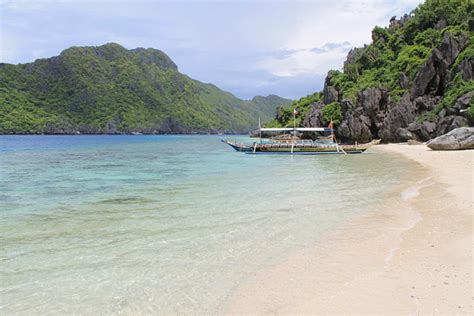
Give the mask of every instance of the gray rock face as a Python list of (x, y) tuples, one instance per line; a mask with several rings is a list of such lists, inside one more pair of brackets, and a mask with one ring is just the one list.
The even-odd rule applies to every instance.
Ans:
[(325, 104), (328, 104), (338, 100), (338, 92), (335, 88), (335, 87), (325, 84), (323, 91), (323, 100)]
[(341, 100), (341, 109), (344, 114), (343, 120), (337, 129), (336, 133), (340, 138), (349, 140), (355, 140), (359, 142), (366, 142), (372, 140), (372, 133), (370, 130), (371, 123), (370, 119), (366, 114), (362, 106), (356, 106), (349, 100)]
[(45, 127), (44, 132), (46, 134), (73, 134), (77, 131), (76, 130), (75, 126), (74, 126), (68, 122), (66, 122), (60, 126), (56, 125), (52, 123), (48, 122)]
[(456, 38), (449, 33), (445, 33), (441, 45), (438, 47), (433, 49), (432, 53), (426, 62), (416, 75), (412, 89), (412, 95), (419, 96), (427, 94), (434, 95), (438, 95), (443, 93), (445, 86), (445, 79), (448, 74), (448, 70), (464, 46), (466, 41), (465, 37)]
[(166, 117), (161, 124), (160, 129), (159, 128), (160, 133), (168, 134), (171, 133), (186, 133), (187, 131), (175, 118), (171, 117)]
[(356, 62), (357, 57), (360, 53), (362, 49), (360, 48), (354, 48), (349, 51), (345, 62), (344, 63), (344, 67), (348, 67), (347, 66)]
[(315, 102), (317, 103), (313, 104), (311, 109), (309, 113), (308, 113), (303, 121), (303, 125), (306, 127), (321, 126), (323, 125), (321, 113), (321, 109), (325, 106), (323, 102)]
[(408, 130), (405, 128), (399, 128), (398, 130), (397, 128), (396, 136), (400, 139), (398, 140), (404, 141), (408, 141), (416, 139), (416, 136)]
[(435, 29), (440, 30), (444, 29), (447, 25), (447, 23), (445, 19), (441, 19), (436, 23), (435, 28)]
[(375, 121), (379, 111), (385, 111), (387, 107), (388, 91), (383, 89), (377, 88), (369, 88), (362, 91), (358, 94), (358, 102), (363, 108), (365, 112), (371, 119)]
[(468, 80), (473, 80), (474, 78), (474, 60), (470, 59), (465, 59), (461, 61), (461, 62), (458, 66), (458, 70), (461, 74), (463, 80), (467, 81)]
[(405, 73), (401, 73), (399, 77), (399, 83), (401, 88), (404, 89), (408, 89), (409, 87), (409, 82), (407, 77)]
[(325, 80), (325, 82), (323, 90), (323, 100), (324, 104), (328, 104), (339, 100), (339, 94), (336, 88), (333, 86), (331, 81), (332, 77), (332, 72), (330, 71), (327, 76)]
[(453, 107), (456, 111), (460, 112), (467, 109), (469, 106), (473, 97), (474, 97), (474, 91), (471, 91), (467, 93), (458, 98), (456, 102)]
[[(120, 122), (118, 118), (113, 119), (106, 123), (106, 133), (109, 134), (113, 134), (117, 133), (117, 126)], [(84, 133), (82, 130), (81, 133)]]
[(372, 135), (369, 126), (370, 122), (368, 118), (362, 115), (361, 116), (357, 116), (351, 113), (347, 115), (345, 119), (340, 125), (337, 129), (337, 135), (343, 138), (355, 140), (359, 142), (366, 142), (372, 140)]
[(442, 135), (462, 126), (468, 126), (468, 122), (466, 118), (461, 116), (449, 115), (451, 116), (446, 116), (442, 118), (438, 121), (437, 130), (437, 135)]
[(467, 40), (467, 38), (463, 36), (457, 38), (453, 36), (449, 33), (445, 33), (441, 44), (439, 48), (438, 48), (447, 64), (450, 65), (454, 62), (457, 56), (464, 47)]
[(436, 97), (426, 96), (421, 96), (416, 98), (415, 99), (414, 101), (417, 112), (420, 113), (433, 110), (437, 104), (438, 104), (441, 99), (441, 97), (437, 96)]
[(455, 150), (474, 149), (474, 127), (464, 127), (462, 128), (457, 128), (448, 133), (438, 137), (432, 140), (427, 144), (430, 149), (437, 150)]
[(391, 107), (388, 111), (381, 125), (379, 132), (379, 137), (385, 142), (396, 142), (402, 140), (398, 136), (400, 132), (399, 131), (400, 128), (407, 128), (410, 123), (414, 121), (416, 117), (415, 113), (416, 109), (413, 103), (408, 98), (404, 98), (398, 103)]
[(413, 134), (416, 135), (415, 139), (423, 141), (426, 141), (436, 136), (436, 123), (427, 121), (425, 121), (421, 123), (415, 122), (413, 122), (409, 124), (407, 129)]

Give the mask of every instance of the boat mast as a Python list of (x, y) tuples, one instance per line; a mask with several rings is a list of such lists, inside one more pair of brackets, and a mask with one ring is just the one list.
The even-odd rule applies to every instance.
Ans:
[(293, 111), (294, 122), (293, 131), (292, 143), (295, 143), (296, 133), (296, 116), (297, 110), (296, 107)]

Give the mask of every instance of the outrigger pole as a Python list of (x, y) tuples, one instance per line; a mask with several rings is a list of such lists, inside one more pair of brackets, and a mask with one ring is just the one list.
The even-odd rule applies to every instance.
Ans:
[(333, 123), (332, 118), (329, 125), (331, 132), (332, 139), (335, 144), (337, 152), (338, 154), (341, 150), (346, 156), (347, 154), (342, 147), (340, 148), (339, 148), (336, 137), (335, 136), (333, 125)]

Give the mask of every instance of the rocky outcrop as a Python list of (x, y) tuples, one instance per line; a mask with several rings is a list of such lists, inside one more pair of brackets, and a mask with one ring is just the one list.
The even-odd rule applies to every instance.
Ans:
[(351, 101), (347, 100), (342, 100), (341, 103), (342, 111), (344, 115), (343, 119), (336, 131), (337, 135), (344, 140), (354, 140), (360, 142), (364, 142), (372, 140), (372, 134), (370, 130), (371, 121), (369, 117), (365, 115), (364, 108), (361, 106), (356, 107)]
[(469, 80), (473, 80), (474, 78), (474, 60), (470, 59), (464, 59), (459, 63), (457, 71), (458, 70), (461, 74), (462, 79), (466, 81)]
[(358, 104), (360, 104), (364, 110), (364, 111), (369, 117), (373, 122), (379, 121), (379, 116), (384, 114), (383, 113), (387, 108), (388, 94), (388, 90), (377, 88), (369, 88), (359, 92), (358, 97)]
[(399, 77), (399, 84), (402, 89), (409, 89), (409, 81), (405, 73), (401, 73)]
[(437, 128), (437, 136), (442, 135), (456, 128), (463, 126), (470, 126), (474, 125), (474, 118), (469, 115), (468, 109), (471, 103), (474, 96), (474, 92), (471, 91), (461, 96), (452, 107), (445, 109), (441, 110), (438, 115)]
[(442, 95), (444, 91), (449, 68), (453, 63), (458, 55), (462, 50), (467, 40), (463, 35), (458, 38), (449, 33), (445, 33), (441, 45), (433, 50), (430, 56), (415, 77), (412, 89), (412, 95), (416, 96), (427, 95)]
[(461, 126), (468, 126), (467, 119), (461, 116), (447, 116), (442, 118), (438, 121), (437, 128), (437, 135), (442, 135), (457, 128)]
[(312, 104), (309, 112), (305, 117), (303, 121), (303, 126), (308, 127), (317, 126), (321, 126), (323, 125), (323, 121), (321, 111), (325, 104), (322, 102), (317, 102), (313, 104)]
[(337, 129), (337, 135), (344, 139), (344, 140), (348, 139), (353, 140), (360, 142), (367, 142), (372, 139), (372, 135), (369, 126), (370, 122), (368, 118), (362, 115), (358, 116), (351, 113), (346, 116), (346, 118), (340, 125)]
[(424, 141), (428, 140), (436, 136), (436, 123), (428, 121), (421, 122), (421, 123), (414, 121), (408, 125), (407, 130), (412, 133), (413, 136), (414, 134), (414, 139)]
[(413, 102), (408, 99), (410, 98), (406, 97), (396, 103), (391, 105), (381, 125), (378, 135), (384, 142), (392, 142), (405, 141), (413, 138), (412, 134), (408, 133), (410, 131), (406, 130), (409, 125), (416, 118), (415, 111), (416, 109)]
[(455, 150), (474, 149), (474, 127), (464, 127), (462, 128), (457, 128), (448, 133), (438, 137), (432, 140), (427, 144), (430, 149), (437, 150)]
[[(439, 107), (443, 97), (444, 90), (453, 70), (450, 68), (466, 43), (466, 38), (462, 36), (456, 37), (447, 32), (443, 38), (441, 45), (434, 49), (427, 61), (419, 70), (412, 85), (411, 93), (406, 93), (399, 101), (394, 102), (390, 99), (388, 90), (379, 88), (369, 88), (359, 92), (356, 104), (346, 107), (341, 100), (343, 119), (337, 131), (339, 137), (349, 140), (365, 141), (374, 138), (380, 138), (385, 142), (396, 142), (412, 140), (421, 141), (427, 141), (435, 137), (446, 133), (458, 127), (474, 125), (473, 119), (469, 114), (468, 109), (471, 103), (474, 92), (469, 92), (458, 98), (455, 104), (444, 109), (436, 116), (426, 115)], [(463, 79), (472, 79), (472, 60), (464, 59), (454, 71), (462, 74)], [(339, 95), (340, 93), (330, 93), (330, 80), (326, 80), (325, 90), (329, 101), (333, 95)], [(402, 73), (399, 78), (401, 87), (408, 88), (408, 78)], [(357, 51), (353, 50), (348, 57), (354, 59)], [(351, 63), (348, 58), (346, 65)]]
[(456, 112), (457, 113), (465, 113), (468, 111), (467, 110), (472, 102), (472, 98), (474, 97), (474, 91), (471, 91), (463, 95), (459, 98), (457, 100), (453, 107), (453, 108)]
[(338, 100), (338, 93), (337, 89), (333, 86), (331, 84), (331, 78), (332, 80), (331, 72), (329, 72), (327, 77), (326, 78), (323, 90), (323, 100), (325, 104), (328, 104)]

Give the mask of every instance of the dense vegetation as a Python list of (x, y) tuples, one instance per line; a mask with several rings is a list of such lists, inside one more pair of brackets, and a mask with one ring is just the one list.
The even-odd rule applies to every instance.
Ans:
[[(438, 122), (440, 111), (453, 107), (458, 99), (470, 91), (474, 91), (474, 83), (472, 79), (472, 63), (474, 59), (474, 39), (473, 35), (474, 23), (473, 13), (474, 9), (474, 2), (469, 0), (428, 0), (409, 14), (397, 19), (393, 16), (388, 27), (375, 27), (372, 32), (372, 43), (350, 51), (342, 71), (333, 70), (328, 73), (324, 91), (307, 96), (293, 102), (290, 107), (277, 109), (277, 118), (268, 125), (275, 126), (289, 126), (293, 124), (291, 114), (294, 108), (298, 108), (301, 114), (297, 123), (302, 124), (314, 105), (331, 95), (330, 89), (335, 89), (336, 97), (332, 100), (324, 100), (321, 123), (327, 123), (331, 118), (331, 113), (337, 124), (342, 121), (338, 111), (344, 108), (343, 103), (352, 104), (356, 107), (362, 105), (360, 98), (362, 92), (369, 88), (377, 88), (388, 92), (388, 109), (405, 97), (413, 100), (417, 97), (428, 95), (435, 98), (435, 106), (422, 113), (417, 109), (417, 122), (427, 121)], [(448, 50), (452, 47), (446, 48), (446, 41), (453, 38), (463, 42), (467, 39), (460, 52), (451, 64), (447, 63), (447, 72), (439, 77), (443, 82), (436, 91), (418, 93), (414, 88), (423, 78), (415, 79), (426, 65), (435, 48)], [(471, 78), (463, 77), (460, 65), (463, 62), (468, 64), (464, 66)], [(468, 112), (474, 119), (474, 104), (471, 98)], [(372, 134), (376, 133), (376, 128), (372, 127)], [(434, 68), (441, 67), (435, 63)], [(382, 121), (377, 128), (383, 125)], [(350, 110), (346, 105), (346, 111)]]
[(278, 105), (289, 104), (290, 101), (277, 96), (257, 97), (249, 101), (240, 100), (230, 93), (221, 90), (214, 85), (201, 83), (178, 72), (177, 67), (169, 57), (159, 50), (139, 48), (128, 50), (117, 44), (112, 43), (97, 47), (74, 47), (64, 50), (59, 56), (19, 65), (0, 64), (0, 133), (107, 133), (139, 132), (148, 133), (239, 132), (249, 130), (257, 125), (258, 116), (264, 121), (272, 118)]

